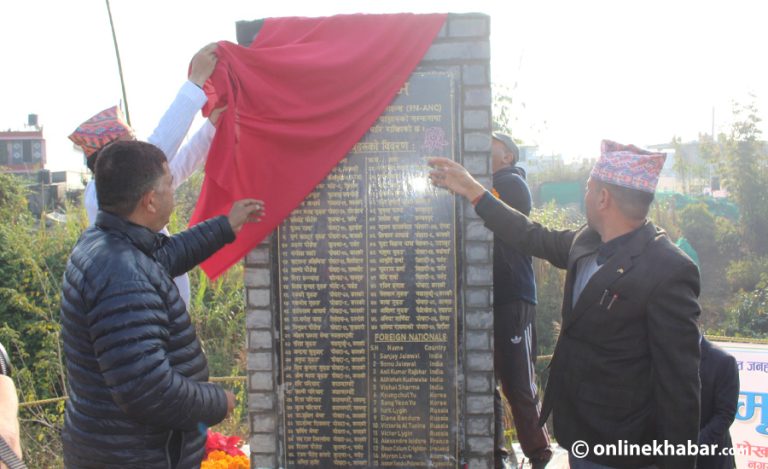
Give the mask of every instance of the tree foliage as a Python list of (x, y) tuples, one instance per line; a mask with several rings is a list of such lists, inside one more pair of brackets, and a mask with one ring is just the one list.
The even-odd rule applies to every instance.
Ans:
[(706, 205), (702, 203), (689, 205), (682, 209), (679, 215), (679, 221), (683, 236), (687, 238), (697, 252), (698, 253), (710, 253), (717, 250), (717, 225), (715, 217), (711, 214)]
[[(76, 215), (77, 211), (73, 209), (66, 224), (45, 225), (44, 221), (34, 219), (28, 212), (24, 185), (12, 176), (0, 174), (0, 293), (0, 340), (7, 348), (14, 366), (14, 378), (21, 402), (65, 396), (65, 377), (59, 337), (59, 291), (65, 263), (71, 249), (85, 225), (84, 214)], [(20, 415), (25, 454), (29, 467), (60, 467), (61, 444), (58, 436), (63, 420), (62, 403), (23, 409)]]
[(701, 182), (707, 173), (706, 165), (702, 162), (697, 160), (690, 150), (683, 145), (680, 137), (676, 136), (672, 139), (671, 143), (675, 151), (673, 169), (682, 184), (684, 194), (698, 193), (702, 190)]
[[(539, 354), (544, 355), (552, 353), (559, 331), (565, 275), (565, 271), (557, 268), (542, 259), (534, 259), (534, 271), (536, 279), (537, 293), (536, 323), (538, 334), (538, 342)], [(537, 222), (551, 229), (561, 230), (568, 229), (577, 229), (586, 222), (581, 216), (574, 216), (572, 212), (558, 207), (552, 202), (540, 208), (533, 208), (531, 218)]]
[(492, 107), (493, 121), (493, 131), (499, 131), (513, 136), (513, 132), (517, 118), (515, 117), (512, 106), (516, 103), (513, 98), (514, 89), (507, 86), (499, 85), (492, 85), (493, 97)]
[(726, 273), (727, 283), (733, 292), (746, 291), (750, 291), (756, 289), (761, 281), (763, 274), (768, 273), (768, 257), (745, 257), (729, 264)]
[(760, 119), (755, 103), (734, 105), (734, 121), (730, 133), (724, 142), (723, 155), (720, 166), (720, 170), (724, 177), (725, 185), (739, 207), (741, 218), (742, 235), (749, 252), (762, 256), (768, 255), (768, 189), (768, 159), (764, 144), (760, 139), (761, 132), (759, 128)]
[(731, 315), (731, 323), (727, 330), (727, 334), (744, 337), (768, 338), (768, 273), (763, 273), (760, 282), (754, 290), (750, 291), (742, 291), (736, 296)]
[(20, 218), (28, 216), (26, 208), (26, 194), (24, 188), (14, 176), (4, 173), (0, 173), (0, 215), (6, 223), (17, 223)]

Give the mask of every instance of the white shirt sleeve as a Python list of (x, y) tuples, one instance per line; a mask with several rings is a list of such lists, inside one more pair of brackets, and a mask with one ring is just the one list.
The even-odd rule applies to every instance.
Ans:
[(89, 226), (94, 224), (98, 211), (98, 203), (95, 182), (92, 178), (87, 184), (84, 193), (84, 201), (83, 201), (86, 211), (87, 217), (89, 222)]
[(183, 84), (174, 100), (147, 141), (159, 147), (164, 153), (169, 162), (173, 160), (197, 113), (207, 101), (207, 97), (202, 89), (188, 81)]
[[(174, 100), (147, 141), (159, 147), (164, 153), (169, 162), (169, 166), (176, 187), (182, 183), (205, 159), (215, 129), (207, 119), (205, 124), (192, 140), (195, 140), (205, 129), (206, 133), (200, 137), (194, 147), (196, 151), (184, 149), (194, 143), (191, 142), (179, 151), (180, 146), (186, 135), (197, 113), (208, 100), (203, 90), (189, 80), (183, 84)], [(87, 184), (84, 194), (84, 204), (90, 225), (94, 224), (98, 211), (98, 201), (94, 179)], [(178, 152), (181, 160), (173, 164)], [(173, 166), (178, 168), (175, 172)], [(210, 129), (205, 128), (210, 125)]]
[(206, 159), (215, 132), (215, 128), (210, 120), (206, 119), (204, 124), (178, 152), (174, 158), (169, 161), (169, 170), (173, 178), (173, 185), (174, 189), (178, 188), (193, 172), (201, 166)]

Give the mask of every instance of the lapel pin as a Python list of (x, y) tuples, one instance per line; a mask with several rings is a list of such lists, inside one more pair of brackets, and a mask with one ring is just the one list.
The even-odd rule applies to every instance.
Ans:
[(617, 273), (622, 274), (624, 273), (624, 269), (621, 267), (620, 266), (617, 270)]

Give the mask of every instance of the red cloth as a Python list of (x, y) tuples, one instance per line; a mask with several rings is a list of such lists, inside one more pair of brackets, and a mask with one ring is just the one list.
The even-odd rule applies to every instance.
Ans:
[(216, 278), (255, 247), (285, 219), (361, 138), (390, 103), (428, 49), (445, 21), (446, 14), (342, 15), (325, 18), (283, 18), (267, 19), (249, 49), (226, 42), (219, 43), (217, 68), (204, 88), (209, 98), (204, 114), (226, 103), (228, 107), (221, 117), (206, 164), (203, 187), (190, 225), (214, 216), (228, 213), (234, 201), (244, 198), (257, 198), (265, 201), (267, 215), (258, 224), (246, 224), (234, 243), (228, 245), (201, 265), (209, 277)]

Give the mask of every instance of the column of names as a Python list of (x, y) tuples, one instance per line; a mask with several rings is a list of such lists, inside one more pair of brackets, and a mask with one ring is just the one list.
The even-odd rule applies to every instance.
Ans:
[(285, 401), (284, 417), (286, 461), (288, 468), (457, 467), (457, 329), (455, 209), (453, 197), (429, 186), (424, 157), (434, 155), (453, 156), (452, 132), (453, 118), (452, 77), (448, 74), (415, 74), (371, 130), (279, 229), (278, 242), (281, 325), (282, 373)]

